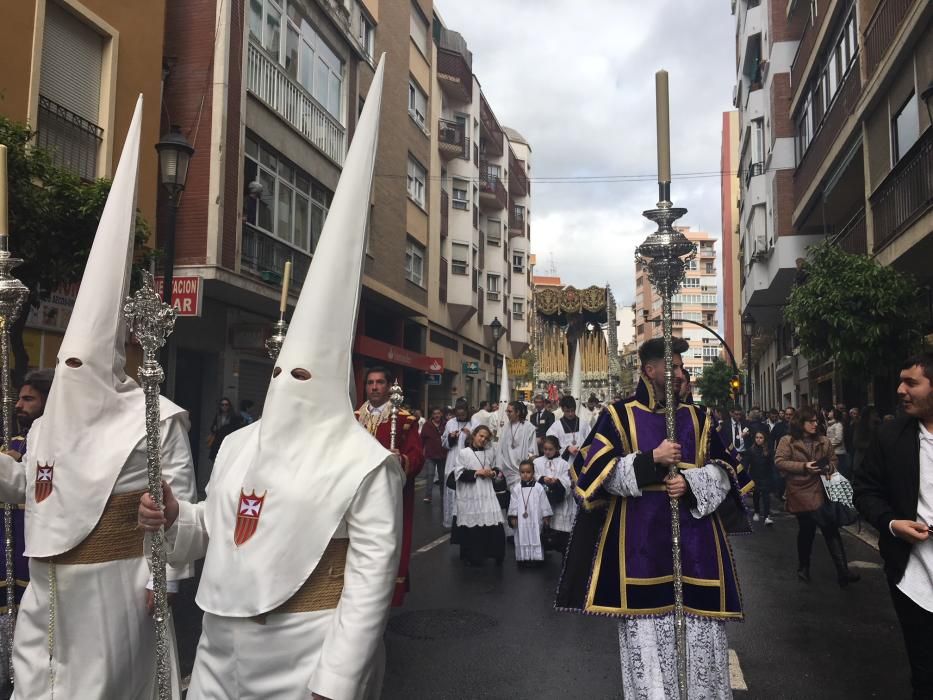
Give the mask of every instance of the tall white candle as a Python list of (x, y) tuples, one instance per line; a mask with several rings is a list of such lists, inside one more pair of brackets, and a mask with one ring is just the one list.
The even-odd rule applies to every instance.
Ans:
[(292, 261), (286, 261), (283, 273), (283, 282), (280, 303), (280, 314), (284, 315), (287, 307), (287, 303), (290, 283), (292, 265)]
[(0, 143), (0, 235), (4, 236), (8, 235), (8, 181), (7, 154), (7, 147)]
[(660, 70), (656, 72), (656, 116), (658, 175), (658, 182), (667, 183), (671, 182), (670, 157), (670, 129), (668, 75), (667, 71)]

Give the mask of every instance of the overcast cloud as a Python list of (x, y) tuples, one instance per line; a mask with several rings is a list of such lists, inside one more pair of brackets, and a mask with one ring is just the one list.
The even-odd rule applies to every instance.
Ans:
[[(674, 203), (690, 210), (678, 223), (721, 235), (719, 176), (677, 177), (689, 173), (719, 172), (722, 111), (730, 110), (735, 74), (735, 30), (728, 0), (436, 0), (436, 6), (448, 28), (462, 33), (473, 55), (473, 69), (499, 122), (520, 131), (532, 145), (532, 252), (537, 254), (537, 274), (550, 274), (551, 261), (564, 282), (580, 286), (610, 282), (619, 304), (634, 301), (634, 250), (653, 226), (640, 214), (657, 200), (655, 140), (654, 72), (662, 67), (670, 72), (673, 192)], [(534, 178), (612, 176), (649, 176), (644, 182), (583, 183), (534, 182)]]

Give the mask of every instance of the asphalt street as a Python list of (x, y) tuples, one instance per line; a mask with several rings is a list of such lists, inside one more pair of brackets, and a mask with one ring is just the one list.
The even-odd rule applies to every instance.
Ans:
[[(383, 700), (486, 698), (622, 698), (615, 623), (609, 619), (554, 612), (553, 596), (560, 565), (554, 553), (543, 569), (518, 569), (510, 557), (501, 569), (490, 561), (484, 568), (463, 568), (441, 525), (439, 486), (432, 505), (422, 503), (420, 482), (416, 508), (412, 587), (404, 608), (392, 611), (386, 635), (387, 667)], [(812, 564), (812, 582), (808, 585), (796, 581), (795, 520), (778, 509), (773, 528), (757, 525), (755, 534), (732, 538), (747, 617), (746, 622), (728, 624), (732, 685), (737, 698), (846, 700), (865, 698), (909, 698), (908, 669), (877, 550), (848, 533), (843, 536), (852, 567), (862, 573), (862, 580), (843, 591), (837, 586), (831, 560), (818, 534)], [(190, 673), (201, 617), (193, 601), (195, 581), (185, 582), (175, 608), (183, 673)]]

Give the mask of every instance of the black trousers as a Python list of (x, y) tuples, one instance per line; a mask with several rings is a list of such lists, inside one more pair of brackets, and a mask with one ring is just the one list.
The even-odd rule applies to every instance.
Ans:
[[(813, 544), (818, 525), (811, 512), (796, 513), (799, 528), (797, 539), (798, 561), (800, 567), (809, 567)], [(841, 545), (841, 537), (836, 527), (827, 527), (819, 526), (823, 533), (827, 545), (832, 556), (832, 541), (839, 540)]]
[(895, 611), (899, 620), (911, 669), (911, 678), (914, 700), (930, 700), (933, 696), (933, 647), (930, 642), (933, 637), (933, 614), (915, 603), (895, 586), (890, 584), (891, 594)]

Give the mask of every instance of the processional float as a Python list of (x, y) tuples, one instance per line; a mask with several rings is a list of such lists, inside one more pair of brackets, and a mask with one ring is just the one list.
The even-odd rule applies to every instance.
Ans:
[[(677, 293), (685, 276), (688, 262), (696, 256), (696, 246), (681, 232), (673, 228), (673, 222), (685, 215), (688, 210), (672, 206), (670, 191), (671, 180), (670, 161), (670, 130), (668, 88), (668, 73), (662, 69), (656, 73), (656, 107), (659, 197), (656, 208), (644, 211), (643, 215), (659, 226), (636, 250), (636, 262), (645, 266), (650, 281), (662, 301), (662, 329), (664, 341), (665, 381), (665, 411), (667, 439), (676, 443), (676, 417), (674, 399), (673, 363), (672, 296)], [(687, 700), (687, 668), (686, 623), (683, 599), (683, 581), (681, 560), (680, 513), (680, 499), (670, 498), (671, 514), (674, 601), (678, 689), (681, 700)], [(671, 477), (679, 474), (679, 466), (673, 463), (668, 470)]]

